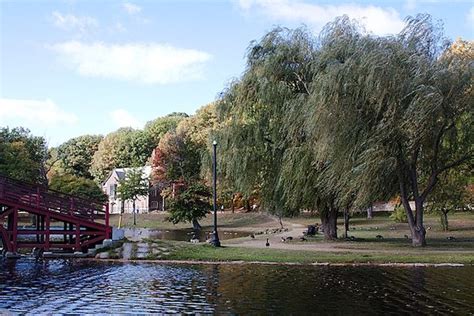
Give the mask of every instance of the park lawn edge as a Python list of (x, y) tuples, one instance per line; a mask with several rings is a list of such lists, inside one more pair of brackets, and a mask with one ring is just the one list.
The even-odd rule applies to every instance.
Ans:
[(227, 246), (217, 247), (206, 244), (190, 244), (185, 242), (154, 240), (148, 242), (169, 248), (169, 254), (158, 258), (150, 253), (145, 259), (130, 258), (132, 260), (116, 259), (98, 259), (125, 262), (163, 262), (206, 263), (246, 263), (279, 264), (322, 265), (334, 264), (345, 265), (417, 265), (474, 265), (474, 252), (432, 253), (408, 253), (396, 251), (390, 253), (373, 251), (362, 252), (340, 251), (336, 252), (326, 251), (291, 250), (264, 248), (254, 248)]

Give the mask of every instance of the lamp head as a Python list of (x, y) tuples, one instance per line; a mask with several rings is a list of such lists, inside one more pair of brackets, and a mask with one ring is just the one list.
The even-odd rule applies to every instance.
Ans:
[(212, 144), (214, 145), (212, 146), (216, 146), (217, 145), (217, 141), (215, 139)]

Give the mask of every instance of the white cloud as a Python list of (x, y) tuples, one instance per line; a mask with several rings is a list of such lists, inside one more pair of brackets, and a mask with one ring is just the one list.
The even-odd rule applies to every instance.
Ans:
[(416, 0), (406, 0), (403, 7), (404, 7), (404, 9), (408, 11), (412, 11), (416, 9), (417, 5)]
[(128, 2), (124, 2), (122, 5), (123, 8), (127, 13), (132, 15), (140, 13), (142, 10), (143, 9), (139, 6)]
[(121, 23), (119, 22), (117, 22), (110, 28), (112, 32), (115, 32), (122, 33), (127, 31), (126, 27)]
[(107, 78), (134, 81), (151, 84), (164, 84), (196, 80), (203, 77), (204, 64), (211, 59), (211, 55), (205, 52), (191, 49), (183, 49), (163, 44), (151, 43), (110, 44), (99, 42), (90, 44), (77, 41), (62, 42), (52, 46), (66, 64), (70, 66), (78, 73), (83, 76)]
[(474, 6), (472, 6), (467, 15), (467, 20), (471, 27), (472, 28), (474, 28)]
[(70, 14), (63, 14), (55, 10), (52, 14), (54, 25), (62, 29), (70, 31), (77, 31), (82, 34), (88, 31), (98, 27), (99, 24), (97, 20), (92, 17), (86, 16), (77, 16)]
[(250, 12), (256, 9), (268, 16), (274, 19), (302, 23), (306, 23), (318, 30), (319, 30), (327, 23), (337, 17), (345, 14), (354, 19), (358, 19), (366, 28), (368, 31), (378, 35), (392, 34), (400, 32), (405, 24), (397, 11), (392, 8), (384, 8), (372, 5), (345, 4), (333, 5), (325, 5), (311, 4), (301, 1), (275, 0), (240, 0), (239, 4), (241, 8)]
[(118, 109), (111, 112), (110, 111), (110, 116), (112, 120), (117, 127), (126, 127), (141, 128), (143, 124), (131, 114), (127, 111), (123, 109)]
[(63, 110), (51, 100), (32, 100), (12, 99), (0, 98), (0, 125), (9, 125), (9, 122), (29, 123), (34, 125), (45, 126), (64, 124), (73, 124), (77, 123), (78, 119), (75, 114), (69, 113)]

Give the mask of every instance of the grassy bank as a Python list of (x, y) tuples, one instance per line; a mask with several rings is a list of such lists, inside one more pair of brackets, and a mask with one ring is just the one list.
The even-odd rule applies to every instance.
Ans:
[[(450, 215), (450, 230), (446, 232), (442, 230), (439, 221), (439, 216), (427, 214), (425, 219), (427, 229), (427, 248), (413, 248), (409, 239), (409, 232), (407, 223), (396, 223), (389, 219), (387, 214), (377, 214), (370, 221), (363, 216), (354, 216), (351, 220), (349, 235), (355, 238), (349, 241), (341, 238), (335, 241), (326, 242), (321, 234), (301, 242), (299, 238), (307, 225), (320, 222), (316, 216), (308, 214), (295, 218), (283, 219), (288, 231), (271, 234), (272, 230), (279, 227), (278, 219), (263, 213), (227, 213), (219, 213), (219, 229), (224, 230), (235, 230), (259, 232), (254, 238), (244, 237), (222, 241), (223, 247), (217, 249), (203, 243), (193, 244), (187, 242), (167, 241), (150, 239), (142, 240), (140, 248), (140, 258), (129, 258), (133, 259), (164, 260), (275, 262), (306, 263), (320, 262), (339, 263), (455, 263), (474, 264), (474, 213), (456, 213)], [(174, 225), (166, 221), (167, 214), (139, 214), (137, 227), (160, 229), (173, 229), (188, 228), (189, 224)], [(210, 216), (200, 221), (204, 228), (212, 226), (212, 217)], [(281, 243), (281, 237), (293, 236), (293, 241)], [(130, 227), (132, 216), (127, 214), (124, 221)], [(272, 245), (266, 249), (265, 244), (267, 237)], [(342, 235), (342, 220), (338, 229), (338, 235)], [(121, 257), (117, 251), (110, 258)], [(118, 217), (112, 219), (117, 222)]]
[[(274, 226), (278, 223), (275, 218), (264, 213), (244, 213), (218, 212), (218, 219), (219, 227), (225, 228), (230, 230), (235, 229), (239, 229), (248, 230), (248, 228), (253, 228), (270, 226)], [(157, 229), (180, 229), (193, 227), (190, 223), (182, 223), (174, 224), (168, 221), (168, 213), (164, 212), (157, 212), (159, 213), (143, 214), (136, 214), (136, 225), (133, 225), (133, 214), (123, 214), (122, 225), (124, 227), (135, 227)], [(213, 226), (213, 217), (209, 214), (208, 216), (199, 221), (204, 228)], [(111, 225), (118, 227), (119, 215), (113, 214), (110, 219)]]
[[(451, 263), (474, 264), (474, 253), (469, 253), (455, 252), (445, 253), (427, 252), (422, 249), (419, 253), (413, 252), (392, 252), (388, 253), (372, 252), (358, 252), (344, 251), (340, 252), (322, 251), (311, 251), (276, 249), (265, 249), (255, 248), (233, 247), (225, 246), (218, 248), (205, 244), (192, 244), (184, 242), (154, 240), (147, 242), (150, 248), (149, 254), (141, 259), (154, 260), (174, 260), (207, 261), (233, 261), (256, 262), (305, 263), (429, 263), (433, 264), (438, 263)], [(155, 247), (162, 249), (166, 249), (166, 255), (160, 255), (157, 257), (151, 250)], [(138, 259), (134, 257), (129, 259)]]

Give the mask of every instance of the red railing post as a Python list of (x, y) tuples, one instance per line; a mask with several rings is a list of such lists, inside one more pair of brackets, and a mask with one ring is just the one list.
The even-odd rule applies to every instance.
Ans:
[(5, 185), (5, 179), (2, 177), (0, 177), (0, 198), (3, 198), (4, 197)]
[(74, 199), (72, 196), (70, 199), (70, 203), (69, 214), (72, 215), (73, 215), (74, 205)]
[(15, 207), (12, 215), (13, 217), (12, 237), (12, 251), (15, 252), (17, 251), (18, 247), (17, 242), (18, 224), (18, 209), (19, 208)]
[(75, 236), (76, 234), (75, 247), (75, 251), (80, 251), (80, 225), (77, 221), (76, 224), (76, 232)]
[(40, 206), (40, 189), (41, 188), (37, 187), (36, 198), (36, 205), (38, 209)]
[(45, 222), (46, 222), (45, 225), (45, 250), (48, 251), (49, 251), (50, 245), (50, 216), (48, 215), (46, 215)]
[(105, 216), (106, 234), (107, 235), (106, 237), (110, 239), (111, 237), (111, 233), (109, 223), (110, 219), (109, 208), (109, 203), (105, 204)]

